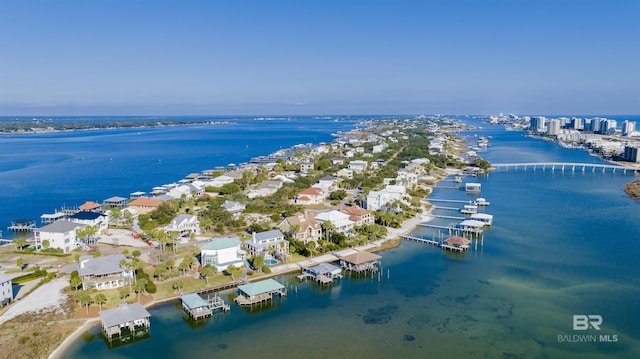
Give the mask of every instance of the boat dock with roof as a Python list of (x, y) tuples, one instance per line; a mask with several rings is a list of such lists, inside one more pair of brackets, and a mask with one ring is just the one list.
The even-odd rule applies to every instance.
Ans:
[(347, 270), (358, 273), (366, 272), (370, 271), (375, 272), (379, 270), (381, 256), (370, 252), (364, 251), (360, 251), (355, 253), (341, 257), (340, 262), (341, 267)]
[(32, 219), (17, 219), (12, 221), (10, 226), (8, 226), (8, 230), (13, 231), (19, 232), (28, 231), (33, 231), (36, 227), (36, 221)]
[(239, 294), (234, 300), (239, 306), (249, 306), (271, 300), (274, 294), (276, 294), (282, 297), (286, 296), (286, 290), (283, 285), (273, 279), (264, 280), (239, 286), (237, 287)]
[(343, 277), (341, 273), (341, 268), (335, 265), (328, 263), (321, 263), (315, 266), (307, 268), (302, 268), (302, 274), (296, 277), (301, 281), (310, 278), (322, 284), (331, 284), (336, 279), (340, 279)]
[(150, 313), (139, 303), (133, 303), (131, 304), (122, 304), (115, 308), (100, 311), (101, 324), (103, 333), (110, 343), (115, 339), (119, 339), (122, 342), (124, 342), (149, 335), (150, 325)]
[(184, 310), (192, 319), (196, 320), (208, 317), (213, 315), (214, 311), (218, 310), (229, 311), (231, 307), (223, 301), (219, 296), (215, 295), (211, 298), (204, 299), (195, 293), (181, 295), (182, 306)]

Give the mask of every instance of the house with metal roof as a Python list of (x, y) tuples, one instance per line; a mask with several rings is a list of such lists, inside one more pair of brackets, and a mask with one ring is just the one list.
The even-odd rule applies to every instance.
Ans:
[(103, 206), (107, 206), (113, 208), (123, 208), (127, 206), (128, 204), (128, 199), (123, 197), (118, 196), (114, 196), (103, 201)]
[(109, 216), (105, 214), (89, 211), (81, 211), (67, 217), (69, 221), (89, 226), (96, 226), (99, 232), (108, 229)]
[(121, 261), (131, 261), (121, 254), (107, 256), (94, 258), (93, 256), (81, 256), (78, 265), (78, 273), (82, 281), (83, 290), (94, 288), (98, 290), (103, 290), (117, 288), (133, 283), (134, 279), (133, 269), (125, 267), (121, 265)]
[(241, 306), (251, 305), (271, 300), (274, 294), (278, 294), (280, 296), (286, 296), (286, 289), (282, 284), (272, 279), (268, 279), (239, 286), (237, 288), (239, 294), (235, 299), (236, 303)]
[(302, 269), (302, 274), (297, 277), (298, 279), (303, 280), (307, 278), (311, 278), (320, 283), (324, 284), (328, 284), (332, 283), (336, 279), (342, 279), (342, 271), (341, 267), (328, 263), (321, 263), (317, 265), (312, 267)]
[(148, 332), (150, 325), (150, 314), (141, 304), (137, 303), (128, 304), (124, 303), (118, 307), (101, 311), (100, 315), (102, 330), (106, 338), (111, 342), (116, 335), (122, 340), (127, 336), (137, 337), (135, 333), (139, 331)]
[(236, 238), (224, 237), (219, 238), (215, 238), (201, 247), (201, 264), (203, 267), (209, 264), (215, 266), (220, 271), (224, 271), (229, 265), (239, 266), (243, 266), (246, 254), (246, 252), (241, 249), (242, 242)]
[(251, 239), (244, 242), (244, 248), (248, 250), (250, 256), (263, 255), (266, 257), (273, 256), (282, 259), (289, 253), (289, 242), (284, 239), (284, 234), (279, 230), (272, 230), (258, 233), (253, 232)]
[(190, 237), (192, 233), (195, 234), (201, 234), (200, 223), (197, 217), (193, 215), (187, 214), (181, 214), (173, 219), (165, 228), (165, 232), (169, 232), (173, 231), (178, 232), (181, 237)]
[(46, 240), (49, 244), (49, 248), (57, 248), (62, 249), (64, 253), (69, 253), (80, 246), (80, 244), (77, 239), (76, 230), (87, 226), (85, 224), (77, 223), (64, 220), (60, 220), (35, 230), (34, 235), (35, 245), (37, 249), (43, 249), (42, 243)]
[(382, 257), (376, 254), (370, 252), (364, 251), (360, 251), (355, 253), (341, 257), (340, 262), (341, 267), (347, 270), (358, 272), (377, 271), (380, 264), (380, 260)]

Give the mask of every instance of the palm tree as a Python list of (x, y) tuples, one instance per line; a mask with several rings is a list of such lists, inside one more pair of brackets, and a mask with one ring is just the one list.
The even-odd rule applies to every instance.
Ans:
[(16, 250), (21, 250), (27, 243), (27, 241), (25, 237), (21, 237), (14, 240), (13, 243), (16, 247)]
[(45, 250), (49, 248), (50, 244), (49, 240), (43, 240), (42, 243), (42, 248)]
[(140, 304), (140, 297), (141, 295), (144, 291), (148, 282), (148, 280), (144, 278), (142, 278), (138, 280), (135, 286), (135, 290), (138, 295), (138, 301)]
[(325, 234), (325, 240), (328, 240), (328, 237), (329, 233), (335, 230), (335, 226), (329, 221), (324, 221), (326, 222), (322, 222), (321, 227), (323, 231)]
[(98, 293), (94, 298), (95, 303), (99, 304), (100, 310), (101, 312), (102, 308), (102, 305), (106, 303), (107, 302), (107, 298), (105, 294), (101, 293)]
[(17, 258), (16, 262), (16, 266), (21, 269), (21, 271), (23, 270), (24, 262), (24, 260), (20, 257), (18, 258)]
[(91, 246), (95, 246), (96, 245), (95, 238), (94, 236), (97, 234), (99, 229), (97, 225), (93, 225), (95, 226), (88, 226), (85, 228), (86, 234), (86, 235), (88, 238), (89, 243)]
[(207, 264), (207, 265), (200, 269), (200, 273), (205, 279), (207, 286), (208, 284), (208, 278), (211, 276), (215, 275), (216, 271), (217, 273), (217, 268), (209, 264)]

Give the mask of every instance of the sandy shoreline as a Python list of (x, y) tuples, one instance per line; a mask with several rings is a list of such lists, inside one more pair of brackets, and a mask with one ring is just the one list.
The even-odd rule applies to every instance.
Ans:
[[(362, 246), (346, 249), (336, 252), (336, 254), (348, 254), (354, 251), (365, 251), (363, 250), (376, 251), (382, 249), (383, 244), (396, 239), (414, 229), (417, 225), (423, 221), (419, 214), (415, 217), (404, 221), (402, 226), (397, 229), (389, 228), (389, 232), (384, 239)], [(272, 268), (272, 273), (255, 278), (260, 279), (272, 277), (301, 270), (301, 266), (308, 266), (323, 262), (332, 262), (339, 258), (333, 254), (325, 254), (320, 256), (294, 263), (280, 265)], [(73, 342), (80, 337), (94, 325), (99, 325), (101, 319), (97, 318), (85, 319), (83, 324), (71, 333), (54, 351), (49, 354), (48, 359), (60, 359), (70, 347)], [(144, 305), (146, 309), (160, 304), (179, 299), (179, 295), (154, 300)]]

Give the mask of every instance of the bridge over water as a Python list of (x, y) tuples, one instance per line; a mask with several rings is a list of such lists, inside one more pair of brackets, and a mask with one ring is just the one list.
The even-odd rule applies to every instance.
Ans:
[(558, 171), (563, 172), (567, 171), (574, 172), (580, 172), (584, 173), (589, 172), (594, 173), (597, 171), (603, 173), (609, 173), (613, 174), (618, 173), (626, 174), (628, 173), (636, 175), (640, 173), (640, 168), (628, 166), (609, 164), (587, 163), (559, 162), (532, 162), (530, 163), (506, 163), (492, 164), (493, 169), (497, 171), (504, 170), (508, 171), (511, 170), (517, 171), (521, 170), (526, 172), (529, 168), (534, 171), (538, 170), (545, 171), (549, 170), (553, 172)]

